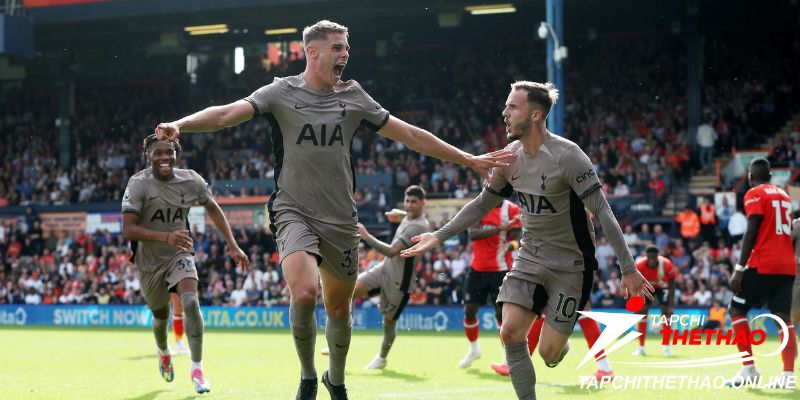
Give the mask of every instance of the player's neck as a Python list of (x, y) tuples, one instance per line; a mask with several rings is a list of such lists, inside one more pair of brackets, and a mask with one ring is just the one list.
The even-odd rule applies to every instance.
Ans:
[(520, 141), (524, 152), (529, 155), (535, 154), (540, 148), (545, 140), (549, 137), (549, 133), (546, 128), (542, 128), (533, 126), (529, 134), (524, 136)]
[(306, 83), (308, 87), (316, 91), (323, 92), (329, 92), (333, 90), (332, 86), (327, 84), (322, 77), (318, 70), (316, 73), (311, 66), (307, 66), (306, 70), (303, 72), (302, 76)]

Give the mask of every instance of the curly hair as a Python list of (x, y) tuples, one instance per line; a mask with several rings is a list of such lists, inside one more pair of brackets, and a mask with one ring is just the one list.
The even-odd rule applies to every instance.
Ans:
[[(149, 148), (152, 144), (158, 141), (156, 134), (155, 133), (146, 137), (143, 141), (143, 151), (146, 157)], [(176, 139), (171, 143), (174, 143), (176, 154), (180, 153), (182, 149), (178, 139)]]

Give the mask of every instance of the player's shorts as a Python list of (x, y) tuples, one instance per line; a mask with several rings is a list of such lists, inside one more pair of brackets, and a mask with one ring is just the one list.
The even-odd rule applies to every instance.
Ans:
[(583, 310), (589, 298), (593, 280), (593, 272), (590, 268), (584, 271), (566, 272), (539, 266), (522, 267), (527, 270), (535, 270), (537, 274), (530, 274), (518, 271), (521, 265), (528, 262), (517, 258), (514, 262), (514, 267), (504, 278), (497, 301), (498, 305), (506, 302), (513, 303), (530, 310), (539, 315), (545, 314), (545, 321), (555, 330), (568, 336), (572, 333), (578, 317), (578, 312)]
[(276, 213), (272, 222), (276, 228), (275, 234), (281, 263), (286, 256), (298, 251), (304, 251), (317, 256), (320, 268), (324, 269), (339, 279), (347, 281), (355, 281), (357, 277), (358, 261), (357, 249), (360, 238), (356, 224), (348, 225), (339, 225), (325, 224), (289, 210), (284, 210)]
[(759, 308), (766, 304), (769, 310), (773, 313), (789, 313), (792, 305), (792, 294), (795, 278), (794, 276), (788, 275), (759, 274), (756, 269), (747, 269), (744, 273), (742, 284), (742, 289), (739, 294), (732, 297), (731, 304), (746, 311), (752, 308)]
[(792, 299), (792, 303), (791, 310), (796, 312), (800, 312), (800, 273), (795, 278), (793, 286)]
[(645, 297), (646, 304), (649, 306), (653, 305), (654, 302), (658, 302), (658, 305), (663, 307), (668, 306), (669, 294), (669, 288), (656, 288), (654, 295), (654, 300), (650, 300), (649, 298)]
[(366, 288), (370, 297), (380, 295), (380, 311), (386, 317), (396, 321), (400, 318), (402, 312), (406, 306), (410, 297), (408, 293), (402, 291), (390, 282), (390, 278), (385, 266), (385, 264), (381, 263), (376, 266), (363, 273), (358, 276), (358, 282)]
[(164, 268), (159, 268), (152, 272), (143, 271), (142, 269), (136, 269), (140, 283), (142, 294), (148, 307), (152, 310), (156, 310), (169, 306), (171, 300), (170, 296), (170, 292), (175, 292), (177, 288), (177, 284), (184, 279), (191, 278), (199, 281), (198, 276), (193, 257), (188, 255), (184, 255), (173, 260), (166, 264)]
[(487, 300), (494, 304), (498, 296), (502, 284), (507, 271), (491, 272), (487, 272), (477, 271), (469, 267), (465, 280), (463, 288), (464, 302), (468, 304), (477, 304), (482, 305), (487, 303)]

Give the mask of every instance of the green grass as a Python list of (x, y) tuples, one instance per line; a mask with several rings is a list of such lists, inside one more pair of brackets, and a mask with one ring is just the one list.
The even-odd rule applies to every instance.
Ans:
[[(188, 379), (188, 356), (175, 356), (176, 377), (173, 383), (165, 383), (159, 376), (151, 332), (146, 329), (66, 329), (29, 328), (0, 328), (0, 399), (187, 399), (197, 397)], [(509, 379), (494, 374), (489, 365), (502, 357), (497, 335), (483, 332), (480, 340), (484, 356), (465, 371), (456, 365), (467, 349), (466, 339), (459, 333), (424, 334), (400, 332), (390, 356), (387, 370), (366, 372), (363, 368), (378, 351), (381, 340), (380, 332), (356, 332), (352, 342), (347, 370), (347, 384), (352, 399), (515, 399)], [(204, 367), (213, 389), (208, 397), (219, 399), (293, 399), (299, 379), (299, 368), (290, 335), (286, 330), (272, 332), (208, 330), (205, 336)], [(587, 350), (583, 336), (575, 335), (572, 340), (571, 352), (557, 369), (546, 368), (538, 356), (534, 357), (537, 374), (538, 399), (591, 399), (598, 395), (605, 399), (800, 399), (799, 391), (746, 389), (700, 390), (690, 392), (677, 390), (589, 390), (580, 388), (577, 376), (593, 374), (595, 366), (589, 363), (576, 372), (576, 366)], [(618, 375), (676, 375), (683, 374), (732, 376), (740, 368), (738, 364), (676, 371), (641, 369), (620, 362), (643, 360), (629, 355), (636, 347), (632, 342), (609, 356)], [(735, 349), (704, 347), (675, 347), (673, 361), (727, 354)], [(781, 370), (780, 356), (758, 359), (757, 364), (762, 375), (776, 376)], [(664, 361), (658, 341), (652, 336), (648, 342), (649, 361)], [(319, 375), (327, 366), (326, 357), (316, 356)], [(317, 343), (318, 349), (326, 347), (324, 333), (320, 332)], [(328, 399), (325, 389), (320, 387), (319, 399)], [(773, 341), (762, 346), (772, 350), (778, 344)]]

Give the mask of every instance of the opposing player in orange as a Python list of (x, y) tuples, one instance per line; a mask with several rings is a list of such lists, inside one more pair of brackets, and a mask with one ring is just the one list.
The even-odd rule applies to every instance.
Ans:
[[(668, 320), (674, 312), (675, 292), (675, 281), (677, 275), (670, 259), (666, 257), (659, 255), (659, 249), (655, 246), (648, 246), (645, 252), (647, 256), (639, 258), (636, 262), (636, 266), (638, 270), (650, 283), (655, 289), (655, 299), (658, 300), (662, 315)], [(646, 317), (638, 323), (638, 331), (642, 334), (639, 337), (639, 347), (632, 355), (645, 356), (645, 340), (647, 332), (647, 317)], [(647, 316), (650, 307), (653, 302), (646, 298), (646, 305), (637, 313)], [(669, 345), (664, 345), (664, 352), (665, 356), (670, 357), (672, 353)], [(664, 329), (670, 329), (669, 324)]]
[(173, 331), (176, 343), (176, 348), (172, 351), (173, 355), (182, 354), (190, 354), (189, 350), (183, 343), (184, 328), (183, 319), (183, 308), (179, 296), (175, 292), (171, 293), (172, 315), (172, 319)]
[(473, 256), (465, 280), (463, 288), (464, 304), (464, 330), (470, 345), (469, 351), (459, 363), (460, 368), (467, 368), (477, 359), (481, 357), (481, 352), (478, 344), (479, 328), (479, 322), (477, 318), (479, 307), (489, 302), (494, 306), (496, 322), (502, 326), (502, 313), (501, 306), (495, 303), (498, 294), (503, 281), (513, 262), (511, 253), (508, 248), (510, 242), (522, 227), (519, 219), (521, 215), (520, 207), (508, 200), (504, 200), (494, 208), (476, 224), (467, 230), (473, 247)]
[[(750, 338), (750, 329), (746, 315), (751, 308), (759, 308), (766, 304), (771, 312), (783, 321), (778, 327), (782, 341), (787, 334), (788, 341), (782, 353), (784, 379), (777, 380), (771, 387), (793, 389), (795, 385), (793, 370), (797, 346), (795, 330), (789, 318), (792, 299), (792, 292), (796, 271), (791, 226), (792, 201), (784, 190), (770, 183), (771, 177), (769, 162), (763, 158), (756, 158), (750, 163), (748, 176), (751, 187), (744, 196), (744, 205), (748, 223), (742, 242), (741, 255), (731, 279), (731, 288), (734, 294), (729, 308), (734, 332), (737, 337)], [(737, 345), (740, 352), (747, 352), (748, 356), (743, 356), (743, 368), (727, 385), (737, 387), (748, 381), (757, 381), (760, 377), (752, 358), (752, 348), (748, 340), (740, 340)]]

